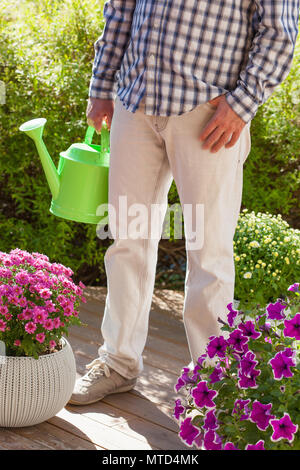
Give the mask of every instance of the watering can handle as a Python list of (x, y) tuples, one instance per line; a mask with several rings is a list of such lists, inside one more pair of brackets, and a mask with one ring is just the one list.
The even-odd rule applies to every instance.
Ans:
[[(103, 152), (104, 153), (109, 152), (110, 140), (109, 130), (108, 130), (106, 122), (103, 119), (100, 135), (101, 133), (101, 153)], [(85, 136), (84, 142), (87, 144), (91, 144), (92, 143), (93, 135), (94, 137), (95, 128), (91, 126), (88, 126)]]

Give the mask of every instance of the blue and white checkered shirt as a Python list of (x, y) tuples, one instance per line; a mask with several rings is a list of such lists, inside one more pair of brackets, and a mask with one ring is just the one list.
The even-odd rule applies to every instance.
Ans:
[(298, 31), (299, 0), (110, 0), (105, 3), (103, 12), (106, 23), (102, 34), (95, 43), (95, 57), (89, 91), (89, 97), (114, 99), (116, 92), (128, 111), (135, 112), (145, 92), (145, 114), (167, 116), (184, 114), (198, 105), (212, 99), (221, 94), (225, 94), (228, 104), (246, 123), (254, 117), (259, 106), (269, 98), (276, 86), (286, 78), (290, 70)]

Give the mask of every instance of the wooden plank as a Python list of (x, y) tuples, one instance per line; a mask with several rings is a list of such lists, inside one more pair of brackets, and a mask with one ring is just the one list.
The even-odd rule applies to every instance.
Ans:
[(178, 449), (181, 444), (181, 448), (185, 448), (178, 436), (177, 431), (175, 432), (144, 419), (137, 418), (128, 413), (120, 412), (111, 406), (101, 401), (99, 402), (85, 407), (75, 406), (71, 407), (75, 412), (87, 417), (97, 422), (121, 431), (125, 434), (133, 437), (143, 442), (147, 442), (151, 445), (161, 449)]
[(34, 426), (21, 428), (15, 428), (14, 433), (18, 435), (26, 438), (34, 442), (43, 446), (48, 446), (52, 449), (57, 450), (96, 450), (97, 448), (96, 444), (91, 443), (86, 440), (76, 436), (57, 427), (47, 422), (45, 422)]
[(83, 415), (73, 412), (68, 409), (62, 409), (55, 417), (51, 418), (48, 422), (68, 432), (84, 439), (103, 448), (110, 450), (140, 450), (151, 449), (154, 448), (147, 443), (142, 442), (135, 438), (127, 435), (120, 431), (101, 424)]
[(124, 423), (114, 426), (114, 428), (122, 431), (129, 435), (137, 438), (141, 438), (147, 442), (151, 445), (155, 446), (163, 450), (186, 450), (187, 448), (182, 442), (177, 433), (168, 430), (164, 428), (154, 424), (141, 419), (137, 419)]
[(36, 443), (29, 439), (25, 437), (21, 436), (17, 434), (17, 428), (0, 428), (0, 444), (4, 449), (11, 450), (50, 450), (52, 447), (46, 444)]
[[(157, 366), (165, 369), (169, 372), (177, 375), (181, 368), (188, 364), (190, 360), (190, 354), (187, 345), (178, 345), (168, 341), (153, 336), (149, 333), (143, 354), (144, 358), (155, 367)], [(84, 342), (89, 342), (96, 345), (98, 347), (103, 343), (101, 335), (99, 330), (90, 326), (82, 328), (80, 327), (74, 326), (70, 328), (70, 337), (76, 337)]]

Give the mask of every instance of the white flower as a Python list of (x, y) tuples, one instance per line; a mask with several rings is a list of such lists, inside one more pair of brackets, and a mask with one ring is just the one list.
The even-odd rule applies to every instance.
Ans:
[(252, 273), (250, 272), (246, 272), (243, 277), (246, 279), (248, 279), (252, 278)]

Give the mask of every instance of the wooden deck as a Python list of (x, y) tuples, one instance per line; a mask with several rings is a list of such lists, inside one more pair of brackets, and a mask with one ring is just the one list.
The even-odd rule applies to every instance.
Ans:
[[(188, 449), (178, 437), (178, 425), (172, 417), (174, 400), (177, 396), (173, 389), (181, 370), (190, 360), (181, 314), (183, 303), (183, 293), (166, 290), (155, 289), (151, 309), (148, 340), (144, 352), (144, 372), (139, 378), (135, 389), (126, 393), (112, 395), (95, 404), (81, 407), (68, 405), (54, 417), (39, 425), (25, 428), (0, 428), (0, 449), (67, 450), (75, 449), (80, 450), (122, 450), (157, 449), (168, 450)], [(102, 341), (100, 330), (106, 293), (106, 288), (88, 288), (86, 296), (88, 301), (82, 305), (80, 317), (87, 327), (72, 327), (69, 339), (76, 356), (78, 377), (86, 372), (85, 365), (97, 356), (97, 350)]]

